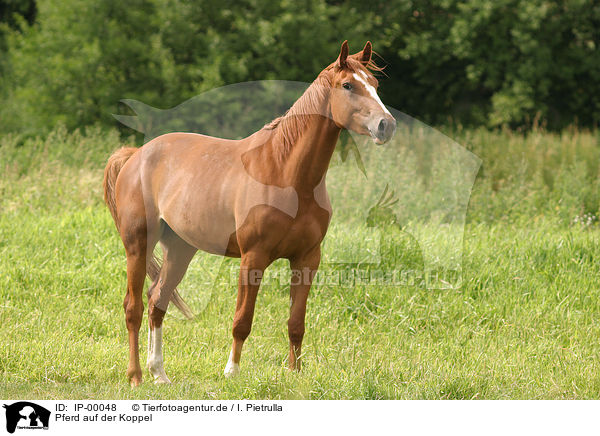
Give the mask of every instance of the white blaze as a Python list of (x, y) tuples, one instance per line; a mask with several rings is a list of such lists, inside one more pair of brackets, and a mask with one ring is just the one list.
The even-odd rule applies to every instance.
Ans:
[(363, 84), (365, 88), (374, 100), (378, 103), (385, 113), (391, 115), (380, 99), (374, 87), (367, 82), (367, 75), (361, 70), (360, 72), (363, 77), (362, 77), (355, 73), (353, 73), (353, 77), (358, 81)]

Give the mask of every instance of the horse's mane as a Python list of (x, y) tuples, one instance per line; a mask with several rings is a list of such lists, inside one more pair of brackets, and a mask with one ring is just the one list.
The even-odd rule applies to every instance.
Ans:
[[(311, 115), (318, 115), (327, 116), (323, 111), (322, 105), (324, 99), (328, 94), (331, 87), (331, 74), (335, 67), (335, 62), (322, 71), (301, 96), (284, 115), (274, 119), (262, 128), (266, 130), (274, 130), (274, 135), (273, 140), (280, 144), (280, 153), (279, 157), (283, 159), (291, 149), (292, 145), (297, 141), (300, 135), (307, 125)], [(375, 64), (372, 60), (365, 66), (358, 61), (349, 56), (347, 59), (347, 65), (350, 70), (357, 72), (362, 66), (373, 72), (379, 72), (384, 69)]]
[(267, 130), (274, 130), (274, 135), (273, 140), (280, 144), (280, 157), (284, 157), (290, 150), (292, 146), (298, 139), (301, 133), (306, 127), (309, 121), (311, 115), (319, 115), (327, 116), (323, 112), (322, 105), (331, 87), (330, 75), (327, 69), (319, 74), (319, 75), (306, 90), (303, 94), (291, 107), (283, 116), (276, 118), (263, 127)]

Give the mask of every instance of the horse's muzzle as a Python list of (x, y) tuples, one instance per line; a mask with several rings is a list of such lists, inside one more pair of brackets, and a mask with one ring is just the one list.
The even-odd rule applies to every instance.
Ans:
[(371, 130), (371, 134), (375, 143), (379, 145), (385, 144), (387, 142), (392, 138), (395, 132), (396, 128), (396, 120), (390, 115), (385, 115), (378, 120), (376, 125), (376, 129)]

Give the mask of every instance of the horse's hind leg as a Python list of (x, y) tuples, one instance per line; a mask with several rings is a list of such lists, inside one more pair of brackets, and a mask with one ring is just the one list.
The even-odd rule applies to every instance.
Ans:
[(149, 257), (152, 253), (160, 233), (159, 221), (151, 219), (142, 201), (134, 195), (123, 195), (130, 200), (126, 208), (122, 208), (119, 217), (119, 229), (126, 253), (127, 259), (127, 293), (123, 303), (129, 338), (129, 361), (127, 373), (131, 386), (138, 386), (142, 380), (142, 372), (139, 360), (139, 331), (143, 315), (143, 304), (142, 295)]
[(182, 279), (194, 255), (197, 250), (176, 235), (169, 227), (165, 225), (165, 229), (160, 241), (162, 246), (164, 259), (159, 276), (148, 291), (149, 296), (148, 311), (149, 324), (148, 347), (148, 355), (147, 364), (150, 372), (153, 376), (156, 383), (170, 383), (164, 369), (162, 350), (162, 329), (163, 319), (173, 292)]
[(140, 384), (142, 380), (142, 373), (139, 361), (139, 330), (143, 314), (143, 308), (142, 293), (146, 272), (146, 235), (137, 234), (138, 238), (132, 235), (126, 239), (126, 243), (127, 265), (127, 292), (123, 303), (129, 339), (129, 361), (127, 373), (131, 385), (136, 386)]

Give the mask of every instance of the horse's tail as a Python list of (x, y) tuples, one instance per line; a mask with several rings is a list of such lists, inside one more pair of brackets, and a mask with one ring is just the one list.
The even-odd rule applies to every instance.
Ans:
[[(118, 230), (119, 228), (119, 222), (117, 212), (115, 196), (115, 186), (118, 175), (124, 165), (127, 161), (138, 149), (133, 147), (124, 147), (115, 151), (110, 157), (104, 172), (104, 178), (103, 182), (104, 192), (104, 199), (109, 209)], [(171, 300), (174, 305), (182, 312), (185, 317), (189, 318), (193, 318), (193, 313), (189, 307), (182, 298), (175, 288)], [(147, 274), (153, 282), (157, 279), (161, 269), (160, 264), (156, 256), (152, 255), (147, 267)]]
[(122, 147), (115, 151), (109, 158), (104, 173), (103, 185), (104, 189), (104, 200), (108, 207), (118, 230), (119, 228), (119, 222), (117, 214), (115, 195), (115, 186), (118, 175), (124, 165), (127, 161), (138, 149), (133, 147)]
[[(183, 299), (180, 295), (177, 289), (175, 289), (171, 297), (171, 301), (181, 312), (186, 318), (191, 319), (195, 316), (194, 315), (191, 309)], [(157, 257), (153, 253), (152, 257), (148, 263), (147, 272), (148, 275), (153, 282), (158, 278), (161, 269), (160, 262)]]

